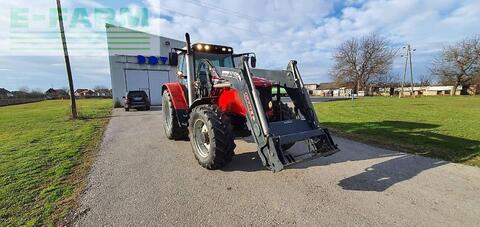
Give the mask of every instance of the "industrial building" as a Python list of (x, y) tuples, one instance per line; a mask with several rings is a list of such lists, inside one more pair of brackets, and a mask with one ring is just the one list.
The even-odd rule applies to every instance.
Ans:
[(119, 107), (123, 105), (122, 98), (128, 91), (135, 90), (144, 90), (150, 98), (151, 105), (161, 105), (161, 86), (164, 82), (177, 81), (176, 68), (169, 65), (168, 55), (172, 48), (181, 48), (185, 47), (185, 42), (173, 39), (116, 26), (107, 23), (106, 28), (109, 56), (113, 103), (115, 107)]

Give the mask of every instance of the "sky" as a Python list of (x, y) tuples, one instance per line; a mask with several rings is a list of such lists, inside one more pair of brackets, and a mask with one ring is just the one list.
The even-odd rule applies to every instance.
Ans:
[[(351, 0), (343, 1), (311, 0), (144, 0), (132, 1), (122, 0), (62, 0), (67, 40), (69, 44), (75, 88), (92, 88), (97, 85), (111, 87), (104, 24), (106, 20), (101, 14), (95, 14), (96, 10), (108, 8), (114, 10), (113, 22), (134, 29), (181, 40), (186, 32), (190, 33), (193, 42), (206, 42), (232, 46), (236, 52), (254, 51), (257, 55), (257, 68), (284, 69), (290, 59), (298, 60), (300, 71), (306, 83), (331, 82), (328, 72), (333, 63), (332, 57), (336, 47), (342, 42), (353, 37), (360, 37), (374, 32), (388, 39), (392, 48), (397, 49), (410, 43), (415, 50), (412, 59), (415, 79), (423, 74), (428, 76), (432, 60), (438, 55), (443, 47), (467, 37), (479, 34), (480, 16), (480, 1), (436, 0)], [(0, 22), (0, 86), (12, 90), (27, 86), (31, 89), (61, 88), (68, 86), (63, 55), (56, 22), (51, 10), (55, 8), (55, 0), (16, 0), (2, 3)], [(132, 16), (144, 15), (142, 9), (147, 9), (148, 24), (133, 25), (128, 22), (129, 17), (120, 13), (121, 8), (127, 8)], [(403, 70), (403, 58), (399, 54), (394, 59), (393, 73), (400, 74)]]

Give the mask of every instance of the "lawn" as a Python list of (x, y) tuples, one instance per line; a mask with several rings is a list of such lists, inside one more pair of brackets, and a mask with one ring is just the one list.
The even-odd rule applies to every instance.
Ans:
[(75, 206), (75, 200), (83, 187), (84, 177), (92, 160), (95, 149), (100, 140), (111, 110), (111, 100), (82, 100), (78, 101), (80, 120), (69, 120), (69, 100), (62, 101), (49, 101), (4, 107), (0, 107), (0, 226), (38, 225), (54, 225), (57, 221), (65, 216), (69, 210)]
[(365, 97), (354, 101), (348, 100), (315, 104), (316, 112), (322, 124), (326, 126), (335, 133), (352, 139), (374, 144), (384, 147), (470, 165), (480, 166), (480, 96), (469, 97), (471, 96), (449, 97), (434, 97), (406, 98), (400, 99), (396, 97)]

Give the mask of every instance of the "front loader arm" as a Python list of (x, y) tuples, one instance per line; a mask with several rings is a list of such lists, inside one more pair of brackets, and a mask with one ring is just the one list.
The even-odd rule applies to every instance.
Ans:
[[(321, 128), (315, 113), (309, 96), (304, 87), (296, 65), (296, 61), (290, 61), (289, 65), (286, 70), (263, 70), (255, 69), (251, 70), (246, 60), (243, 57), (241, 60), (242, 64), (240, 68), (218, 68), (221, 73), (221, 78), (228, 81), (229, 85), (238, 91), (246, 111), (247, 125), (257, 145), (257, 150), (262, 161), (265, 166), (275, 172), (282, 170), (286, 166), (317, 157), (330, 155), (338, 151), (337, 147), (334, 143), (327, 129)], [(283, 121), (269, 122), (267, 120), (259, 96), (253, 82), (252, 76), (261, 77), (270, 80), (284, 87), (289, 95), (296, 109), (300, 111), (304, 119), (295, 119)], [(306, 141), (307, 146), (299, 153), (295, 153), (283, 150), (282, 145), (298, 142), (296, 141)], [(222, 84), (218, 84), (214, 86), (223, 86)]]
[(269, 136), (269, 127), (262, 106), (258, 92), (255, 88), (250, 70), (246, 61), (242, 58), (242, 62), (243, 64), (241, 68), (221, 68), (221, 77), (229, 81), (230, 85), (239, 92), (239, 95), (246, 110), (247, 125), (256, 143), (258, 148), (257, 150), (264, 166), (274, 171), (279, 171), (283, 168), (283, 164), (274, 146), (270, 146), (274, 144)]

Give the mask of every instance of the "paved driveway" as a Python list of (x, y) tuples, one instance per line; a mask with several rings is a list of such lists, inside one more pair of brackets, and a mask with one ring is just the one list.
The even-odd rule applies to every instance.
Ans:
[(300, 225), (304, 226), (333, 225), (338, 226), (367, 225), (480, 226), (480, 169), (402, 153), (390, 151), (339, 138), (334, 138), (342, 150), (333, 156), (304, 163), (275, 174), (264, 169), (256, 153), (255, 145), (237, 140), (236, 155), (228, 167), (222, 170), (209, 171), (200, 167), (194, 158), (188, 141), (170, 141), (165, 138), (161, 124), (161, 113), (158, 109), (147, 112), (127, 112), (115, 108), (96, 161), (89, 176), (88, 188), (81, 198), (80, 214), (73, 224), (80, 226), (132, 226), (169, 226), (174, 225), (187, 226), (210, 225), (215, 226), (264, 225)]

